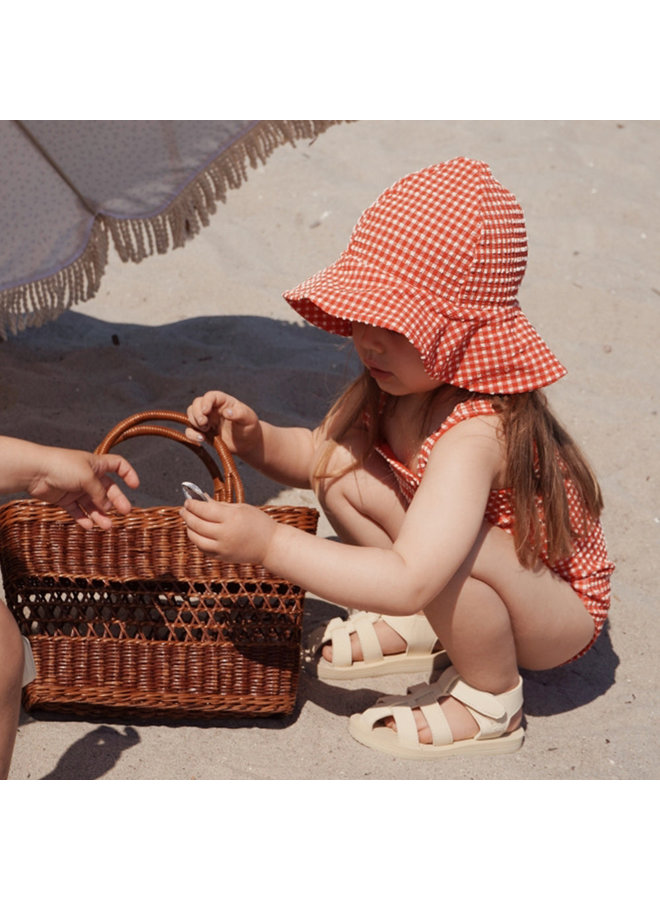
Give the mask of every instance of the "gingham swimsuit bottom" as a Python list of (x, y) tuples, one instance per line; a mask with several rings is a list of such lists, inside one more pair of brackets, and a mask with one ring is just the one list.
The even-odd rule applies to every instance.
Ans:
[[(607, 617), (610, 604), (610, 578), (615, 566), (607, 557), (605, 541), (600, 523), (596, 523), (586, 536), (576, 541), (572, 555), (549, 567), (554, 572), (569, 583), (581, 599), (594, 621), (594, 634), (588, 645), (573, 658), (581, 657), (594, 643), (602, 630)], [(407, 503), (411, 501), (421, 481), (431, 451), (439, 439), (458, 423), (476, 416), (497, 414), (489, 400), (472, 400), (457, 405), (439, 429), (426, 439), (419, 454), (416, 472), (410, 470), (396, 458), (388, 444), (383, 442), (376, 445), (376, 450), (387, 462), (395, 477), (400, 490)], [(511, 534), (514, 521), (511, 491), (507, 489), (491, 490), (485, 513), (485, 520)], [(580, 506), (576, 490), (570, 481), (566, 481), (566, 485), (571, 523), (575, 525), (580, 521)], [(542, 551), (541, 558), (547, 566), (547, 558)]]

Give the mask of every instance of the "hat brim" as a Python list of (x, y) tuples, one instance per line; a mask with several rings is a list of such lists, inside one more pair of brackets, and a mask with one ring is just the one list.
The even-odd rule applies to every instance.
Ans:
[(385, 328), (404, 334), (423, 354), (430, 345), (428, 337), (435, 326), (435, 315), (427, 313), (433, 302), (433, 295), (421, 288), (417, 288), (384, 274), (378, 269), (352, 256), (346, 252), (334, 263), (282, 295), (298, 313), (309, 322), (329, 332), (344, 335), (351, 335), (351, 323), (358, 322)]
[(402, 334), (418, 349), (428, 375), (440, 381), (482, 393), (521, 393), (549, 385), (566, 374), (566, 370), (535, 330), (516, 302), (504, 306), (483, 304), (478, 307), (457, 307), (447, 303), (420, 287), (393, 278), (345, 251), (335, 263), (283, 294), (291, 306), (308, 322), (331, 333), (350, 336), (353, 321), (389, 329)]

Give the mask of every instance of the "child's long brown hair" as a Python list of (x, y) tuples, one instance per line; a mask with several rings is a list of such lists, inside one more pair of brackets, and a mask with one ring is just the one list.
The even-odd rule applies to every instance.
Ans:
[[(505, 482), (511, 491), (514, 515), (514, 538), (517, 555), (522, 565), (531, 568), (538, 562), (545, 538), (545, 556), (550, 565), (570, 555), (575, 539), (585, 534), (599, 517), (603, 506), (602, 495), (593, 471), (575, 443), (550, 410), (545, 395), (539, 390), (516, 395), (481, 395), (456, 388), (456, 403), (472, 398), (488, 398), (500, 416), (506, 448)], [(365, 370), (348, 388), (330, 410), (324, 420), (327, 442), (317, 464), (314, 480), (340, 476), (363, 463), (378, 440), (382, 395), (376, 383)], [(366, 447), (362, 457), (342, 471), (328, 471), (328, 463), (334, 449), (357, 423), (367, 426)], [(565, 479), (570, 480), (576, 489), (581, 511), (580, 522), (571, 522)], [(427, 437), (427, 420), (422, 423), (420, 443)], [(429, 396), (429, 412), (435, 392)]]

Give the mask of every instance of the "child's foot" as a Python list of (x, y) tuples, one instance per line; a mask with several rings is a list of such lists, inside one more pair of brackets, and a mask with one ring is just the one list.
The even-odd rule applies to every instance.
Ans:
[(522, 679), (511, 689), (498, 694), (477, 690), (466, 683), (453, 666), (447, 669), (434, 684), (421, 683), (410, 688), (405, 696), (382, 696), (375, 705), (361, 714), (350, 716), (349, 732), (360, 743), (391, 755), (411, 759), (431, 759), (462, 754), (494, 754), (515, 752), (523, 744), (522, 712), (523, 698)]
[(319, 629), (313, 636), (308, 661), (311, 666), (316, 666), (316, 673), (319, 678), (330, 681), (354, 679), (401, 672), (420, 673), (429, 678), (438, 673), (449, 664), (449, 660), (438, 639), (424, 615), (400, 616), (381, 616), (374, 613), (356, 612), (345, 621), (340, 618), (332, 619), (324, 629)]
[[(479, 732), (479, 725), (466, 706), (453, 697), (444, 697), (437, 702), (447, 720), (454, 742), (474, 738)], [(412, 710), (420, 744), (433, 744), (432, 733), (426, 717), (418, 706)], [(511, 719), (504, 733), (509, 734), (521, 725), (523, 713), (521, 709)], [(390, 716), (383, 720), (383, 724), (392, 729), (396, 732), (397, 728), (394, 717)]]
[[(382, 652), (386, 656), (405, 652), (408, 646), (408, 641), (380, 616), (373, 624), (373, 628)], [(355, 662), (365, 660), (360, 639), (358, 632), (354, 632), (350, 635), (351, 651), (351, 660)], [(331, 663), (333, 659), (333, 653), (332, 642), (323, 645), (322, 652), (323, 658)], [(436, 651), (442, 649), (440, 641), (436, 639), (433, 646), (432, 650)]]

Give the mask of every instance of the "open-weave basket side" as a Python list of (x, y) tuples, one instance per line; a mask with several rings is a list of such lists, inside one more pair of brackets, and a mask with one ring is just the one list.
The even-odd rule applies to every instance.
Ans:
[[(178, 717), (182, 716), (263, 715), (291, 712), (294, 705), (300, 665), (304, 591), (296, 585), (272, 575), (261, 566), (221, 562), (203, 553), (190, 542), (178, 508), (164, 506), (133, 510), (126, 515), (112, 514), (113, 529), (83, 531), (63, 510), (35, 500), (17, 500), (0, 508), (0, 559), (7, 604), (32, 647), (38, 678), (25, 688), (25, 707), (80, 713)], [(110, 431), (95, 453), (106, 453), (130, 437), (159, 436), (186, 444), (203, 460), (213, 480), (215, 499), (242, 503), (243, 487), (230, 451), (217, 435), (211, 441), (220, 463), (174, 428), (144, 422), (167, 420), (184, 426), (190, 423), (183, 414), (164, 409), (130, 415)], [(318, 514), (313, 508), (268, 506), (263, 509), (276, 520), (312, 533), (316, 530)]]
[[(63, 511), (38, 501), (14, 501), (0, 509), (0, 559), (8, 604), (23, 634), (30, 639), (39, 678), (25, 689), (25, 707), (82, 713), (211, 717), (222, 715), (268, 715), (292, 711), (298, 682), (304, 593), (300, 587), (275, 577), (260, 566), (219, 562), (201, 552), (190, 543), (177, 510), (166, 506), (133, 511), (110, 531), (82, 531)], [(265, 507), (266, 512), (279, 521), (314, 533), (318, 512), (304, 507)]]

